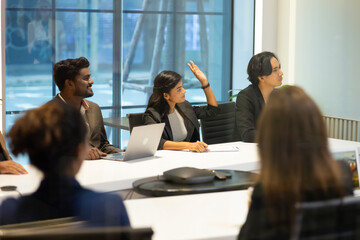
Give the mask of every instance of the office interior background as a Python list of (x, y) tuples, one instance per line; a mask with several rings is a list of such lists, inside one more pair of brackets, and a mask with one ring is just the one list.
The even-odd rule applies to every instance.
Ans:
[[(232, 89), (235, 93), (248, 85), (246, 70), (248, 62), (252, 55), (265, 50), (275, 52), (279, 58), (284, 74), (284, 84), (295, 84), (304, 88), (316, 101), (325, 115), (360, 120), (360, 113), (358, 109), (360, 82), (357, 78), (360, 74), (360, 49), (357, 45), (360, 41), (359, 16), (360, 1), (356, 0), (140, 0), (50, 0), (46, 1), (38, 0), (1, 0), (1, 26), (2, 30), (1, 47), (2, 82), (1, 86), (2, 112), (1, 123), (2, 131), (9, 129), (22, 112), (40, 105), (52, 99), (59, 92), (52, 79), (52, 65), (62, 59), (84, 56), (91, 61), (90, 69), (94, 82), (94, 95), (90, 100), (100, 105), (104, 118), (122, 116), (134, 112), (144, 112), (152, 87), (152, 82), (155, 75), (162, 70), (175, 70), (183, 76), (187, 100), (195, 104), (202, 104), (206, 101), (199, 84), (185, 64), (192, 59), (206, 74), (214, 90), (216, 98), (221, 102), (228, 101)], [(49, 18), (50, 30), (44, 33), (49, 39), (34, 39), (29, 44), (29, 25), (39, 18)], [(130, 133), (106, 126), (109, 140), (120, 147), (125, 147)]]

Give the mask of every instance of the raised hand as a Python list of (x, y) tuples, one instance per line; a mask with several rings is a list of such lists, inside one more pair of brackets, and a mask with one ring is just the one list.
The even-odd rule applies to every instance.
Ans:
[(204, 86), (208, 84), (207, 77), (205, 75), (198, 67), (193, 61), (189, 61), (191, 62), (187, 64), (192, 72), (193, 72), (194, 76), (199, 80), (202, 86)]

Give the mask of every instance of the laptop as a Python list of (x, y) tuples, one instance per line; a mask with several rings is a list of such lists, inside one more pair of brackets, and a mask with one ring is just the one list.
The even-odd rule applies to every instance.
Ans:
[(131, 160), (148, 157), (153, 157), (157, 150), (165, 125), (165, 123), (160, 123), (156, 124), (153, 124), (134, 127), (131, 133), (127, 148), (125, 152), (121, 152), (117, 153), (109, 154), (106, 156), (102, 157), (102, 159), (114, 160), (125, 161)]
[(359, 167), (359, 149), (356, 147), (345, 147), (347, 148), (332, 149), (332, 154), (335, 160), (339, 160), (344, 161), (349, 165), (350, 170), (352, 174), (353, 187), (355, 196), (360, 194)]

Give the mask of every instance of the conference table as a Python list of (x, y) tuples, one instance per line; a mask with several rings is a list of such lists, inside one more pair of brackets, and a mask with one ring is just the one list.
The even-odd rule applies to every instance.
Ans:
[[(211, 152), (197, 153), (181, 151), (171, 151), (165, 150), (157, 151), (155, 157), (138, 159), (125, 162), (121, 161), (101, 160), (85, 160), (77, 176), (78, 181), (84, 186), (97, 191), (106, 192), (117, 191), (132, 188), (132, 182), (142, 178), (160, 175), (165, 171), (173, 168), (187, 166), (201, 168), (222, 169), (245, 170), (254, 170), (258, 169), (258, 163), (257, 158), (256, 145), (251, 143), (236, 142), (229, 144), (223, 144), (227, 146), (229, 145), (238, 146), (239, 152)], [(29, 174), (25, 175), (0, 175), (0, 183), (6, 183), (6, 185), (15, 185), (21, 194), (28, 194), (34, 192), (37, 188), (43, 175), (34, 167), (29, 165), (24, 167), (28, 170)]]
[[(248, 209), (248, 203), (249, 195), (247, 190), (177, 196), (126, 200), (125, 204), (133, 227), (152, 227), (155, 233), (153, 239), (235, 239), (241, 226), (245, 221)], [(252, 143), (235, 142), (224, 144), (219, 146), (236, 146), (240, 150), (236, 152), (213, 152), (197, 153), (182, 151), (157, 151), (155, 157), (139, 159), (126, 162), (103, 160), (84, 161), (77, 178), (82, 185), (93, 190), (103, 192), (114, 192), (132, 188), (132, 182), (142, 178), (160, 175), (165, 171), (174, 168), (185, 166), (212, 169), (225, 169), (251, 171), (258, 171), (260, 167), (258, 162), (257, 145)], [(13, 184), (22, 195), (35, 192), (43, 175), (35, 168), (29, 165), (24, 167), (30, 172), (26, 175), (0, 175), (1, 186)], [(332, 150), (336, 149), (360, 147), (360, 143), (334, 139), (328, 139)], [(0, 201), (7, 197), (20, 195), (16, 192), (0, 192)]]

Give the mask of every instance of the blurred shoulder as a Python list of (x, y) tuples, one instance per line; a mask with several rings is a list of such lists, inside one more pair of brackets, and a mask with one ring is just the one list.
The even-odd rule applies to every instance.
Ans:
[(10, 198), (6, 199), (5, 199), (0, 206), (0, 225), (2, 225), (16, 223), (17, 210), (18, 210), (20, 203), (20, 199)]

